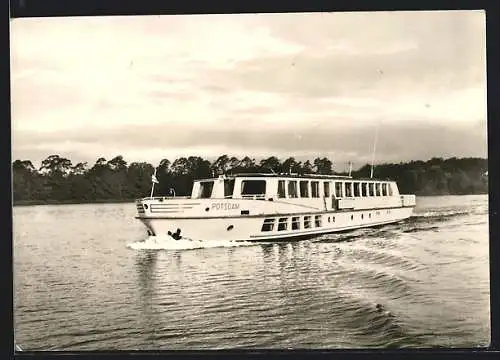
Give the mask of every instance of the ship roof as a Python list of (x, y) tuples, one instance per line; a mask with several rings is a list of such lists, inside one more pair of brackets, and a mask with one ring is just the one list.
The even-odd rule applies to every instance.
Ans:
[[(316, 179), (335, 179), (340, 180), (373, 181), (393, 181), (391, 180), (387, 180), (371, 178), (353, 178), (352, 176), (342, 175), (334, 175), (312, 174), (276, 173), (236, 173), (234, 174), (230, 174), (222, 175), (220, 176), (226, 179), (241, 178), (293, 178)], [(200, 179), (197, 181), (203, 181), (214, 180), (219, 179), (216, 177), (210, 178)]]
[(238, 173), (229, 176), (238, 177), (271, 177), (294, 178), (321, 178), (342, 179), (352, 179), (352, 176), (340, 175), (333, 175), (311, 174), (305, 174), (283, 173)]

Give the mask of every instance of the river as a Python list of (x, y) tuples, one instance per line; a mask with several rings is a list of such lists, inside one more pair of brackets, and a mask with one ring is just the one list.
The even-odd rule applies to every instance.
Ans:
[(194, 245), (190, 242), (156, 241), (147, 238), (142, 224), (134, 218), (136, 209), (133, 203), (29, 206), (14, 207), (14, 320), (16, 341), (25, 350), (145, 350), (255, 348), (321, 348), (460, 347), (488, 346), (490, 338), (488, 196), (418, 197), (415, 216), (399, 224), (287, 243), (253, 244), (216, 243)]

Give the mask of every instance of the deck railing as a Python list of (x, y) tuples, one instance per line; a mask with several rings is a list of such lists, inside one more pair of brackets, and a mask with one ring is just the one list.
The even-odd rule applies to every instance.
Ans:
[(253, 194), (249, 195), (241, 195), (241, 198), (244, 199), (249, 199), (258, 200), (265, 199), (265, 194)]
[(402, 206), (406, 207), (407, 206), (415, 206), (416, 204), (416, 196), (411, 194), (403, 194), (405, 195), (400, 195)]
[(159, 201), (177, 199), (191, 199), (191, 196), (164, 196), (160, 197), (145, 197), (138, 200), (138, 201), (151, 200), (157, 200)]

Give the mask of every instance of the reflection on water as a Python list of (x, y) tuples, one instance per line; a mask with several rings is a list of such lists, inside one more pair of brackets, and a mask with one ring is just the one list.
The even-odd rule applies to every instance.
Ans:
[[(488, 221), (486, 197), (420, 198), (416, 216), (403, 223), (286, 243), (230, 244), (211, 244), (207, 247), (144, 241), (144, 230), (140, 223), (123, 220), (134, 216), (135, 207), (129, 204), (82, 205), (15, 208), (15, 316), (16, 340), (25, 350), (38, 349), (72, 350), (141, 349), (298, 348), (473, 346), (489, 344), (489, 326)], [(37, 218), (36, 227), (28, 219)], [(54, 231), (54, 223), (59, 224), (58, 231)]]
[[(153, 251), (149, 251), (137, 254), (136, 266), (138, 275), (140, 293), (141, 315), (142, 328), (154, 329), (157, 325), (155, 322), (155, 316), (153, 306), (153, 299), (155, 291), (155, 281), (156, 279), (155, 268), (157, 260), (157, 253)], [(154, 340), (147, 332), (146, 339), (148, 345), (153, 345)]]
[(139, 281), (141, 293), (146, 296), (151, 294), (153, 290), (155, 274), (155, 267), (157, 260), (158, 254), (154, 251), (145, 251), (137, 254), (136, 259), (137, 257), (136, 264), (137, 270), (139, 277)]

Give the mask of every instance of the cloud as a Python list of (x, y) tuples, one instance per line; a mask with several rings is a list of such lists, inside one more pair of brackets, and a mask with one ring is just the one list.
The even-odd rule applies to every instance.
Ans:
[(395, 161), (442, 156), (486, 156), (485, 12), (469, 11), (444, 12), (412, 12), (284, 14), (14, 19), (11, 25), (12, 106), (13, 156), (36, 160), (57, 151), (73, 156), (75, 161), (94, 161), (100, 156), (124, 155), (132, 160), (155, 161), (165, 157), (191, 154), (217, 156), (223, 153), (310, 157), (322, 154), (362, 161), (369, 161), (376, 123), (382, 124), (378, 155), (379, 160)]
[[(96, 160), (98, 155), (108, 158), (120, 154), (131, 161), (141, 161), (140, 154), (151, 156), (157, 161), (164, 157), (176, 158), (182, 156), (216, 157), (222, 154), (257, 157), (261, 158), (277, 154), (281, 157), (293, 156), (297, 158), (327, 156), (340, 162), (347, 161), (370, 162), (376, 128), (359, 126), (348, 128), (337, 127), (333, 124), (326, 126), (313, 126), (300, 129), (283, 126), (269, 131), (259, 126), (241, 124), (236, 128), (216, 128), (209, 126), (188, 126), (177, 124), (167, 128), (160, 125), (147, 125), (131, 128), (109, 129), (99, 132), (98, 136), (93, 132), (83, 133), (75, 131), (57, 132), (41, 134), (33, 131), (23, 131), (14, 141), (17, 151), (38, 151), (42, 153), (79, 151), (78, 156), (92, 162)], [(391, 161), (395, 162), (430, 158), (438, 154), (445, 157), (458, 156), (486, 156), (486, 133), (485, 124), (480, 122), (474, 126), (457, 126), (452, 128), (443, 126), (430, 127), (424, 123), (413, 122), (401, 124), (391, 123), (380, 123), (379, 128), (377, 155), (377, 162)]]

